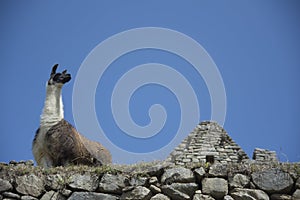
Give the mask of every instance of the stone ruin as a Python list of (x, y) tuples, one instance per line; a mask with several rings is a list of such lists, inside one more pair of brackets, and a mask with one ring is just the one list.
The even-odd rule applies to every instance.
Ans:
[[(250, 161), (249, 157), (247, 155), (244, 151), (227, 133), (222, 127), (215, 122), (206, 121), (200, 123), (175, 149), (171, 153), (167, 159), (167, 161), (174, 163), (176, 165), (181, 165), (181, 166), (197, 164), (202, 163), (220, 163), (222, 164), (239, 163)], [(253, 160), (260, 162), (277, 162), (276, 152), (262, 149), (256, 148), (253, 155)]]

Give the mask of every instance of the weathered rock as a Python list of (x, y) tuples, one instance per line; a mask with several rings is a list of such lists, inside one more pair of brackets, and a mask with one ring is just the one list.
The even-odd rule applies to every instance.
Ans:
[(171, 199), (167, 196), (163, 194), (157, 194), (150, 199), (151, 200), (169, 200)]
[(8, 191), (12, 189), (12, 186), (9, 181), (2, 179), (0, 179), (0, 192)]
[(67, 199), (70, 200), (79, 200), (83, 199), (82, 200), (86, 199), (91, 200), (117, 200), (120, 198), (118, 197), (113, 195), (100, 193), (90, 192), (75, 192)]
[(101, 180), (99, 184), (99, 189), (97, 189), (101, 192), (104, 192), (116, 194), (122, 194), (122, 189), (126, 187), (127, 186), (129, 181), (128, 178), (120, 174), (116, 175), (108, 174), (104, 174), (104, 175)]
[(269, 170), (261, 171), (252, 173), (251, 176), (254, 183), (258, 188), (270, 194), (277, 193), (289, 193), (291, 190), (293, 186), (293, 180), (288, 173), (284, 172), (279, 169), (271, 169)]
[(229, 194), (236, 200), (269, 200), (269, 197), (264, 191), (255, 189), (248, 189), (236, 188)]
[(196, 181), (199, 183), (201, 183), (202, 180), (206, 173), (204, 168), (202, 167), (198, 168), (197, 167), (194, 171), (195, 177), (196, 177)]
[(36, 197), (40, 196), (44, 190), (44, 184), (43, 177), (39, 177), (33, 174), (29, 174), (31, 175), (25, 175), (16, 177), (16, 185), (17, 183), (16, 190), (20, 193), (26, 195), (30, 195)]
[(22, 196), (21, 199), (22, 200), (39, 200), (37, 198), (30, 196), (24, 195), (26, 196)]
[(3, 196), (9, 198), (16, 199), (20, 199), (20, 195), (10, 192), (6, 192), (2, 193)]
[(147, 188), (142, 186), (138, 186), (136, 187), (132, 190), (128, 192), (126, 192), (122, 194), (120, 199), (123, 200), (137, 200), (135, 199), (144, 200), (148, 200), (150, 199), (152, 195), (150, 190)]
[(177, 190), (173, 187), (170, 185), (164, 185), (163, 187), (162, 185), (162, 189), (161, 187), (163, 193), (168, 196), (172, 198), (172, 199), (183, 200), (187, 200), (191, 199), (190, 196), (184, 193)]
[(72, 175), (69, 179), (69, 186), (73, 189), (77, 189), (89, 191), (91, 192), (96, 190), (98, 186), (99, 182), (99, 179), (97, 175), (93, 174), (85, 173), (87, 174), (76, 174)]
[(145, 186), (147, 183), (148, 178), (144, 177), (137, 176), (139, 177), (131, 177), (130, 181), (129, 182), (130, 185), (135, 186)]
[(298, 189), (293, 193), (292, 197), (295, 199), (300, 199), (300, 189)]
[(45, 181), (45, 187), (49, 189), (50, 190), (58, 190), (64, 188), (66, 183), (65, 182), (65, 181), (60, 174), (53, 174), (46, 176)]
[(60, 193), (65, 196), (68, 197), (72, 194), (72, 191), (67, 189), (63, 189)]
[(164, 184), (171, 184), (175, 182), (187, 183), (194, 182), (195, 180), (193, 173), (190, 169), (188, 169), (181, 167), (176, 167), (178, 168), (173, 168), (165, 170), (165, 171), (162, 176), (161, 181)]
[(216, 200), (214, 198), (208, 195), (200, 194), (195, 194), (193, 198), (193, 200)]
[(213, 176), (214, 177), (219, 177), (226, 178), (227, 176), (227, 164), (216, 163), (212, 165), (209, 170), (209, 175)]
[(228, 184), (226, 180), (222, 178), (204, 178), (202, 181), (202, 192), (205, 194), (211, 195), (213, 197), (218, 199), (222, 198), (226, 195), (228, 194)]
[(154, 185), (150, 185), (149, 189), (150, 189), (153, 194), (161, 193), (161, 189), (158, 187)]
[(198, 189), (198, 185), (195, 183), (174, 183), (170, 185), (170, 186), (174, 188), (174, 189), (186, 194), (190, 197), (192, 197), (197, 189)]
[(59, 193), (54, 191), (49, 191), (45, 193), (40, 200), (53, 200), (51, 199), (56, 200), (66, 200), (66, 197), (65, 197)]
[(249, 177), (242, 174), (235, 174), (233, 178), (229, 180), (229, 186), (232, 188), (243, 188), (248, 186), (250, 182), (250, 178)]
[(272, 194), (270, 197), (271, 200), (292, 200), (292, 196), (285, 194)]

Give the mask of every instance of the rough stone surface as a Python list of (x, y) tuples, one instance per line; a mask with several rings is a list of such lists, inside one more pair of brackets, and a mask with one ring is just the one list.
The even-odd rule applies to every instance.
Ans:
[(163, 187), (162, 185), (162, 189), (161, 187), (163, 193), (168, 196), (172, 199), (185, 200), (189, 200), (190, 198), (190, 196), (184, 193), (177, 190), (173, 187), (169, 185), (164, 185)]
[(257, 161), (258, 162), (278, 162), (277, 156), (275, 151), (271, 151), (264, 149), (259, 148), (255, 148), (254, 152), (253, 153), (253, 160)]
[(224, 200), (234, 200), (231, 196), (227, 195), (225, 197), (224, 195)]
[(237, 163), (242, 162), (249, 159), (247, 155), (229, 136), (224, 129), (215, 122), (201, 122), (177, 147), (173, 150), (167, 159), (167, 161), (175, 163), (176, 165), (180, 165), (182, 166), (196, 164), (209, 162), (210, 163), (219, 162), (224, 163)]
[(236, 200), (269, 200), (269, 197), (264, 191), (252, 189), (248, 189), (236, 188), (229, 194)]
[(200, 194), (195, 194), (193, 198), (193, 200), (216, 200), (214, 198), (208, 195)]
[(116, 196), (112, 196), (114, 195), (100, 193), (90, 192), (75, 192), (67, 199), (70, 200), (82, 200), (86, 199), (91, 200), (117, 200), (120, 199)]
[(28, 175), (18, 176), (16, 179), (16, 183), (17, 185), (16, 190), (20, 193), (26, 195), (30, 195), (36, 197), (40, 196), (44, 190), (44, 179), (33, 174)]
[(241, 174), (237, 174), (231, 179), (229, 179), (229, 184), (231, 188), (242, 188), (247, 187), (250, 183), (250, 178), (248, 176)]
[(96, 190), (98, 186), (99, 180), (98, 176), (89, 174), (90, 173), (85, 173), (87, 174), (76, 174), (72, 175), (69, 179), (70, 180), (69, 185), (72, 189), (79, 189), (89, 191), (94, 191)]
[(284, 194), (272, 194), (270, 197), (271, 200), (292, 200), (292, 196)]
[(149, 189), (150, 189), (153, 194), (161, 193), (161, 189), (158, 187), (154, 185), (150, 185)]
[(61, 175), (59, 174), (53, 174), (46, 176), (45, 181), (45, 187), (50, 189), (51, 190), (57, 190), (61, 189), (65, 187), (65, 181)]
[(30, 196), (24, 195), (26, 196), (22, 196), (21, 199), (22, 200), (39, 200), (37, 198)]
[(16, 199), (20, 199), (20, 195), (10, 192), (4, 192), (3, 195), (5, 197)]
[(297, 189), (293, 194), (293, 198), (296, 199), (300, 199), (300, 189)]
[(9, 181), (1, 179), (0, 180), (0, 192), (2, 192), (7, 191), (12, 189), (12, 186)]
[(152, 196), (150, 200), (169, 200), (171, 199), (167, 196), (163, 194), (157, 194), (153, 196), (153, 198)]
[(270, 194), (277, 193), (289, 193), (291, 190), (293, 186), (293, 180), (289, 174), (278, 169), (272, 169), (268, 170), (257, 172), (252, 173), (251, 177), (255, 185), (260, 189), (265, 191)]
[(217, 163), (216, 163), (212, 165), (209, 170), (209, 175), (215, 177), (219, 177), (226, 178), (227, 176), (227, 164)]
[(138, 199), (143, 200), (148, 200), (150, 199), (152, 195), (150, 190), (147, 188), (142, 186), (138, 186), (136, 187), (132, 190), (128, 192), (122, 194), (122, 195), (120, 199), (123, 200), (134, 200)]
[(161, 181), (164, 184), (171, 184), (175, 182), (179, 182), (184, 183), (194, 182), (195, 179), (193, 173), (190, 169), (188, 169), (181, 167), (176, 167), (178, 168), (174, 168), (168, 169), (164, 172), (162, 176)]
[(195, 183), (174, 183), (170, 185), (170, 186), (174, 188), (174, 189), (186, 194), (191, 197), (193, 196), (195, 192), (198, 188), (198, 185)]
[(296, 188), (300, 189), (300, 177), (299, 177), (296, 182), (295, 184)]
[(99, 184), (99, 189), (97, 189), (101, 192), (105, 192), (117, 194), (122, 194), (122, 189), (126, 187), (128, 184), (128, 178), (122, 175), (118, 174), (119, 175), (105, 174), (102, 178)]
[(202, 181), (202, 192), (205, 194), (211, 195), (213, 197), (218, 199), (222, 198), (226, 195), (228, 194), (228, 184), (226, 180), (222, 178), (204, 178)]
[(133, 186), (145, 186), (147, 183), (148, 178), (147, 177), (143, 177), (137, 176), (139, 177), (132, 177), (130, 180), (129, 184)]

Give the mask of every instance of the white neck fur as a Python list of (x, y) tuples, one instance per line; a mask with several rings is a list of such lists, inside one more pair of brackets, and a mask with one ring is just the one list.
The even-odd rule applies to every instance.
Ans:
[(41, 116), (40, 122), (40, 126), (49, 129), (54, 125), (56, 124), (64, 118), (63, 107), (62, 97), (61, 93), (62, 89), (62, 85), (48, 85), (47, 83), (46, 92), (46, 97), (43, 112)]

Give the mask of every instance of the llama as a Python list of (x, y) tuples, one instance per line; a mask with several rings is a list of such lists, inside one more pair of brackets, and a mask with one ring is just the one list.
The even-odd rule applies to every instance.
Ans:
[(46, 97), (42, 114), (40, 120), (40, 125), (36, 132), (32, 147), (32, 151), (37, 164), (46, 168), (51, 167), (73, 165), (79, 164), (88, 165), (99, 165), (110, 164), (112, 160), (110, 152), (98, 142), (92, 141), (86, 138), (78, 132), (76, 130), (73, 126), (64, 119), (64, 114), (62, 98), (61, 94), (63, 85), (71, 80), (71, 75), (65, 70), (61, 73), (57, 73), (56, 71), (58, 64), (53, 66), (51, 74), (46, 87)]

